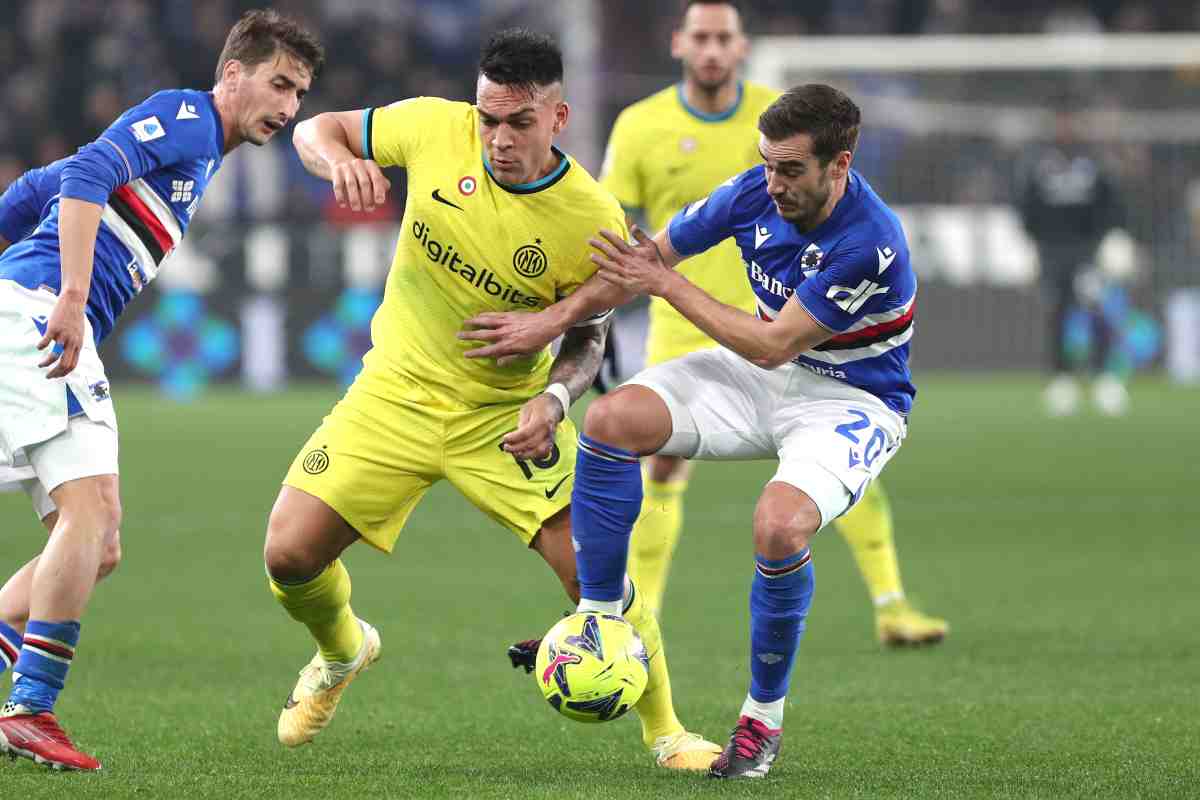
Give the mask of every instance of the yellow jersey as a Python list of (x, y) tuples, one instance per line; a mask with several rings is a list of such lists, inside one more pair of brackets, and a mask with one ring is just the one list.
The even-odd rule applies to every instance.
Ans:
[(549, 350), (501, 368), (493, 359), (466, 359), (462, 353), (480, 344), (456, 339), (465, 319), (485, 311), (539, 310), (570, 294), (595, 272), (587, 241), (602, 227), (628, 235), (619, 204), (579, 164), (559, 150), (559, 166), (543, 179), (515, 187), (494, 181), (484, 160), (477, 110), (471, 104), (421, 96), (363, 112), (363, 155), (383, 166), (405, 166), (408, 175), (406, 208), (382, 303), (372, 321), (372, 349), (364, 356), (363, 389), (382, 394), (410, 392), (414, 382), (423, 388), (422, 401), (452, 408), (524, 401), (545, 389), (551, 362)]
[[(686, 205), (704, 197), (724, 181), (759, 163), (757, 120), (760, 114), (780, 93), (752, 82), (741, 82), (735, 106), (722, 114), (707, 114), (691, 108), (684, 98), (682, 84), (673, 85), (627, 107), (620, 113), (610, 134), (600, 180), (628, 211), (641, 210), (654, 233), (665, 227), (674, 214)], [(688, 279), (722, 302), (753, 312), (755, 305), (738, 249), (731, 239), (680, 264), (679, 269)], [(648, 364), (656, 363), (717, 344), (660, 298), (652, 298)]]

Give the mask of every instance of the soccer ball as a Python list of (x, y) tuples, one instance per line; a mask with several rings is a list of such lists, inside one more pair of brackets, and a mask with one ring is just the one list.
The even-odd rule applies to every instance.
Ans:
[(572, 720), (589, 723), (605, 722), (622, 716), (640, 700), (648, 679), (648, 658), (643, 642), (634, 628), (621, 617), (590, 612), (572, 614), (558, 622), (543, 638), (538, 650), (534, 675), (545, 699), (559, 712)]

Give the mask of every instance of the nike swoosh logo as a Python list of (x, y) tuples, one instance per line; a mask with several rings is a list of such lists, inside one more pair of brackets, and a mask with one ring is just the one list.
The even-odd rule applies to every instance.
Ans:
[(448, 200), (441, 196), (438, 189), (434, 189), (432, 193), (432, 197), (434, 200), (462, 211), (465, 209), (453, 202)]
[(552, 499), (564, 482), (574, 474), (570, 473), (564, 477), (550, 489), (545, 489), (545, 495), (547, 499)]

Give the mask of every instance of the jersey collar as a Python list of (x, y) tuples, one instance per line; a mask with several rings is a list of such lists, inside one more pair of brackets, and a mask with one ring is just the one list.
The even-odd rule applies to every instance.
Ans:
[(558, 164), (551, 173), (535, 181), (519, 184), (506, 184), (498, 180), (494, 175), (486, 155), (483, 155), (483, 165), (486, 172), (496, 185), (508, 192), (516, 194), (528, 194), (537, 192), (547, 188), (558, 182), (567, 172), (570, 166), (570, 158), (556, 146), (552, 145), (552, 150), (560, 159)]
[(737, 86), (738, 90), (735, 102), (725, 111), (714, 113), (703, 112), (695, 108), (688, 103), (685, 95), (683, 82), (676, 84), (676, 94), (681, 105), (689, 114), (703, 122), (720, 122), (731, 118), (740, 109), (744, 95), (744, 83), (740, 80)]

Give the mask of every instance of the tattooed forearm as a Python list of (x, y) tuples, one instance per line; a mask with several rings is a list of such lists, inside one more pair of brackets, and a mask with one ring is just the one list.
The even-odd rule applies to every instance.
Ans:
[(607, 319), (603, 324), (570, 328), (564, 335), (561, 347), (552, 366), (548, 383), (563, 383), (568, 389), (572, 402), (578, 400), (591, 386), (602, 364), (606, 340), (612, 321)]

